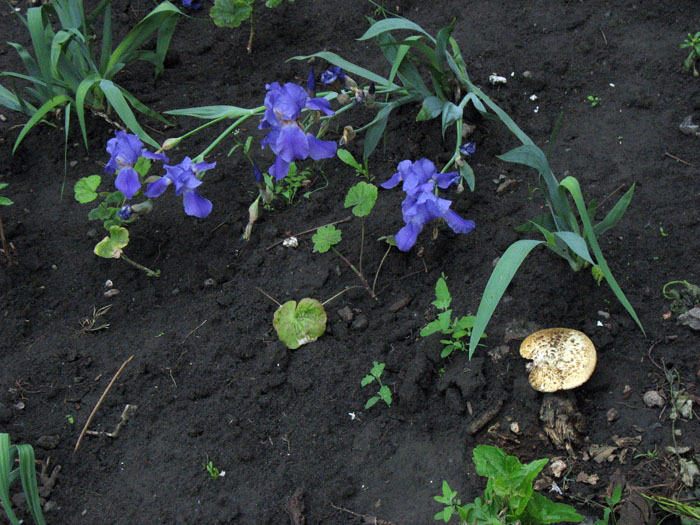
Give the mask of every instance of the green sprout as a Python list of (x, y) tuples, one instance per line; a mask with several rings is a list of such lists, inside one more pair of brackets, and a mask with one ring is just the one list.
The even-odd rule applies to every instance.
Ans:
[(210, 479), (214, 480), (220, 477), (225, 477), (225, 471), (221, 470), (214, 466), (213, 461), (209, 460), (202, 463), (203, 469), (209, 473)]
[[(9, 265), (12, 261), (8, 245), (5, 235), (1, 215), (0, 217), (0, 240), (2, 244), (3, 253)], [(8, 206), (13, 204), (13, 201), (6, 197), (0, 196), (0, 206)], [(2, 190), (10, 184), (7, 183), (0, 183), (0, 190)]]
[[(444, 345), (441, 357), (446, 358), (455, 350), (467, 351), (469, 345), (461, 340), (466, 336), (470, 336), (476, 317), (474, 316), (465, 316), (452, 319), (452, 311), (449, 307), (452, 299), (446, 283), (446, 276), (443, 274), (438, 280), (435, 288), (436, 300), (431, 303), (439, 310), (443, 310), (438, 315), (437, 319), (432, 321), (419, 332), (423, 338), (438, 332), (450, 338), (439, 341)], [(485, 332), (481, 337), (486, 337)]]
[[(12, 503), (9, 488), (18, 479), (20, 479), (30, 514), (37, 525), (45, 525), (36, 478), (34, 447), (28, 444), (11, 445), (9, 434), (0, 432), (0, 503), (11, 525), (17, 525), (21, 523), (12, 509)], [(18, 458), (19, 467), (13, 468)]]
[(370, 175), (369, 171), (367, 158), (363, 158), (363, 163), (358, 162), (351, 153), (347, 150), (339, 148), (336, 153), (338, 158), (343, 162), (353, 168), (354, 168), (356, 177), (363, 177), (370, 182), (374, 179), (374, 176)]
[(73, 425), (75, 421), (73, 416), (71, 414), (67, 414), (65, 417), (69, 424)]
[(617, 485), (614, 489), (612, 495), (605, 497), (606, 505), (604, 508), (604, 515), (602, 520), (597, 520), (593, 525), (607, 525), (611, 523), (616, 523), (615, 515), (615, 511), (622, 498), (622, 485)]
[(694, 76), (697, 77), (700, 75), (696, 68), (696, 63), (700, 55), (700, 32), (696, 32), (694, 35), (689, 33), (684, 41), (680, 46), (681, 49), (690, 49), (689, 53), (684, 63), (685, 69), (689, 71), (692, 67)]
[(601, 100), (600, 97), (592, 95), (588, 95), (586, 99), (590, 104), (592, 108), (598, 106)]
[(362, 379), (361, 384), (363, 388), (376, 380), (380, 387), (376, 395), (371, 397), (366, 403), (364, 408), (366, 410), (375, 405), (378, 401), (383, 400), (389, 407), (392, 402), (392, 396), (391, 391), (388, 386), (384, 385), (380, 379), (385, 367), (385, 363), (380, 363), (374, 361), (373, 366), (368, 375), (367, 375)]

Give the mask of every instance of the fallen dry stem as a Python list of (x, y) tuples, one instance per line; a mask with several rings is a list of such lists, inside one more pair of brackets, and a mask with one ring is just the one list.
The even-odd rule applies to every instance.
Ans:
[[(346, 217), (346, 218), (336, 221), (323, 225), (315, 227), (311, 229), (303, 231), (298, 233), (292, 234), (292, 236), (297, 237), (301, 235), (312, 233), (321, 228), (325, 226), (330, 226), (350, 221), (352, 217)], [(277, 241), (266, 248), (266, 251), (271, 249), (280, 244), (284, 242), (285, 238), (281, 240)]]
[(134, 355), (132, 355), (123, 363), (112, 379), (99, 399), (97, 403), (90, 414), (85, 424), (77, 441), (74, 449), (74, 453), (77, 452), (83, 438), (86, 433), (89, 426), (97, 411), (101, 405), (107, 394), (115, 382), (126, 366), (134, 357)]

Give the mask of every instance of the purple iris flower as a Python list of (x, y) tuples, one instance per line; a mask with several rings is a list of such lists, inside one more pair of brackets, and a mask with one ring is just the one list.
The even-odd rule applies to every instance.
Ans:
[(344, 82), (346, 75), (342, 68), (336, 66), (332, 66), (321, 74), (321, 82), (326, 85), (330, 85), (336, 81)]
[(307, 77), (307, 93), (310, 97), (314, 97), (315, 95), (315, 87), (316, 83), (314, 70), (312, 66), (309, 71), (309, 73)]
[(182, 6), (188, 8), (194, 9), (196, 10), (200, 8), (201, 7), (201, 3), (195, 3), (194, 0), (182, 0)]
[(399, 163), (397, 172), (387, 181), (380, 185), (385, 188), (393, 188), (403, 181), (403, 189), (407, 195), (402, 204), (402, 213), (405, 225), (395, 236), (398, 248), (402, 251), (407, 251), (412, 248), (425, 224), (435, 219), (444, 219), (450, 228), (457, 233), (467, 233), (474, 229), (475, 225), (473, 221), (461, 218), (457, 213), (450, 209), (452, 202), (434, 195), (435, 185), (443, 189), (447, 188), (459, 180), (459, 174), (455, 172), (438, 174), (433, 163), (426, 159), (420, 159), (414, 163), (406, 159)]
[(176, 195), (183, 195), (183, 201), (185, 213), (202, 219), (208, 216), (212, 209), (212, 202), (202, 197), (195, 189), (203, 183), (197, 178), (197, 174), (215, 167), (216, 163), (210, 163), (202, 162), (194, 164), (188, 156), (181, 163), (173, 166), (165, 165), (166, 175), (152, 183), (148, 184), (145, 195), (151, 198), (159, 197), (171, 183), (175, 186)]
[(337, 146), (334, 141), (322, 141), (310, 133), (306, 133), (298, 121), (303, 109), (308, 109), (322, 111), (327, 115), (335, 114), (330, 108), (330, 102), (323, 98), (310, 98), (302, 87), (293, 83), (287, 83), (282, 86), (277, 82), (266, 85), (267, 93), (264, 104), (266, 109), (259, 128), (270, 130), (261, 143), (263, 149), (267, 144), (277, 156), (275, 162), (269, 169), (269, 173), (278, 181), (286, 176), (291, 162), (309, 157), (315, 160), (335, 157)]
[(264, 178), (262, 173), (258, 167), (256, 163), (253, 162), (253, 168), (255, 180), (258, 184), (262, 183)]
[(463, 156), (468, 157), (472, 156), (475, 153), (476, 149), (476, 143), (470, 141), (460, 146), (460, 152)]
[(168, 162), (168, 158), (163, 154), (151, 153), (145, 149), (142, 141), (135, 135), (129, 134), (123, 131), (117, 131), (115, 138), (110, 139), (107, 143), (106, 150), (111, 156), (104, 169), (105, 173), (113, 174), (117, 171), (117, 176), (115, 180), (115, 187), (124, 194), (127, 199), (131, 199), (133, 196), (141, 187), (139, 176), (134, 167), (139, 157)]

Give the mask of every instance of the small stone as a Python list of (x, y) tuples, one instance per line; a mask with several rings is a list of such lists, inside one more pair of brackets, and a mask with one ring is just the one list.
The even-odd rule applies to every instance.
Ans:
[(658, 392), (654, 390), (650, 390), (645, 393), (643, 397), (643, 400), (646, 406), (650, 408), (660, 408), (664, 406), (665, 402), (662, 396)]
[(55, 511), (57, 508), (57, 504), (53, 501), (48, 501), (43, 505), (43, 510), (45, 513), (49, 513)]
[(57, 435), (45, 435), (47, 436), (42, 436), (38, 438), (35, 445), (46, 450), (52, 450), (56, 448), (60, 442), (60, 437)]
[(345, 306), (344, 308), (338, 310), (338, 314), (340, 318), (347, 322), (352, 322), (354, 318), (354, 315), (352, 311), (349, 306)]
[(619, 418), (619, 411), (615, 408), (610, 408), (607, 412), (607, 421), (611, 423), (615, 421)]
[(598, 316), (604, 319), (609, 320), (611, 316), (610, 317), (610, 313), (601, 310), (597, 312)]
[(71, 168), (77, 166), (78, 162), (79, 161), (73, 160), (71, 161), (70, 161), (69, 165)]
[(368, 320), (366, 316), (364, 315), (360, 315), (353, 321), (352, 326), (352, 328), (356, 330), (363, 330), (368, 327)]
[(214, 287), (217, 284), (215, 279), (211, 278), (208, 278), (204, 280), (203, 285), (206, 288)]
[(107, 298), (110, 298), (115, 296), (119, 294), (120, 292), (120, 290), (115, 288), (108, 289), (110, 290), (105, 291), (103, 295)]

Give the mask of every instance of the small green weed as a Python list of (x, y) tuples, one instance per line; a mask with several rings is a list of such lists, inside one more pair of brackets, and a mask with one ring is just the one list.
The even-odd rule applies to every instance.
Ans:
[(614, 525), (616, 522), (615, 515), (615, 511), (621, 500), (622, 496), (622, 486), (619, 485), (615, 487), (611, 496), (606, 496), (606, 506), (604, 512), (603, 520), (597, 520), (593, 525)]
[(700, 55), (700, 32), (696, 32), (694, 35), (689, 33), (683, 43), (680, 45), (681, 49), (690, 49), (689, 53), (684, 63), (685, 69), (689, 71), (692, 67), (694, 77), (700, 76), (696, 68), (696, 63)]
[(369, 374), (362, 379), (361, 384), (363, 388), (376, 380), (380, 387), (376, 395), (370, 398), (365, 405), (365, 410), (369, 409), (382, 399), (389, 407), (392, 402), (392, 396), (391, 391), (388, 386), (384, 385), (380, 379), (385, 367), (385, 363), (379, 363), (375, 360)]
[(586, 100), (590, 103), (591, 107), (595, 107), (599, 105), (601, 101), (600, 97), (592, 95), (588, 95), (590, 96), (587, 96)]
[(433, 498), (445, 508), (433, 517), (448, 524), (453, 516), (458, 516), (460, 524), (514, 524), (526, 523), (534, 525), (567, 522), (580, 522), (585, 519), (569, 505), (553, 502), (544, 496), (534, 491), (532, 484), (547, 463), (549, 459), (540, 459), (525, 465), (521, 464), (517, 457), (508, 455), (502, 450), (496, 447), (485, 445), (479, 445), (472, 451), (477, 474), (489, 477), (483, 498), (477, 497), (473, 503), (462, 505), (461, 500), (457, 499), (457, 492), (452, 490), (446, 480), (442, 485), (442, 494)]
[(352, 154), (347, 150), (339, 148), (337, 151), (337, 155), (340, 160), (354, 169), (356, 177), (364, 177), (370, 183), (375, 177), (369, 174), (368, 161), (365, 157), (362, 164), (356, 160)]
[[(435, 288), (436, 300), (431, 303), (439, 310), (443, 310), (438, 315), (437, 319), (431, 322), (421, 330), (420, 335), (426, 337), (440, 331), (445, 336), (449, 336), (449, 339), (442, 339), (441, 342), (445, 345), (441, 355), (442, 358), (446, 358), (455, 350), (467, 351), (468, 345), (461, 340), (466, 336), (471, 335), (471, 331), (474, 325), (475, 316), (465, 316), (452, 319), (452, 311), (449, 307), (452, 299), (446, 283), (446, 276), (443, 274), (438, 280)], [(485, 332), (481, 337), (486, 337)]]
[(225, 476), (225, 471), (221, 470), (214, 466), (213, 461), (209, 460), (202, 463), (203, 469), (207, 471), (209, 475), (212, 480)]

